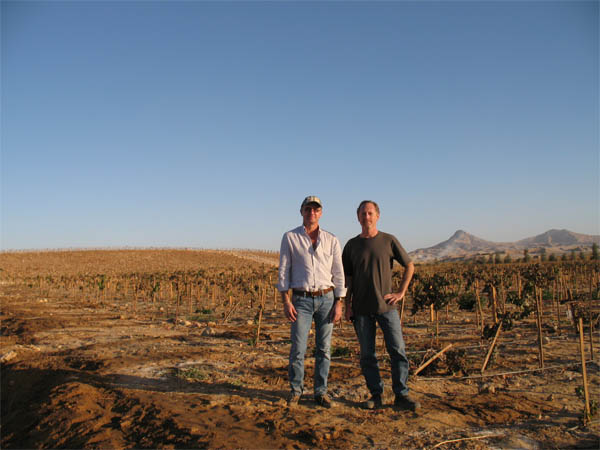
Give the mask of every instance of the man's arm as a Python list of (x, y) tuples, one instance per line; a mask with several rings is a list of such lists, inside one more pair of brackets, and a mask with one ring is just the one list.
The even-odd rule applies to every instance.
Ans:
[(291, 266), (291, 251), (288, 240), (286, 235), (284, 234), (281, 244), (280, 251), (279, 269), (278, 273), (279, 281), (277, 286), (282, 298), (284, 314), (286, 318), (292, 322), (295, 322), (297, 318), (297, 312), (291, 301), (289, 293), (290, 286)]
[(346, 276), (345, 281), (346, 279), (346, 289), (347, 287), (345, 302), (345, 319), (348, 320), (352, 320), (353, 315), (352, 310), (352, 277), (350, 276)]
[(283, 304), (284, 315), (292, 322), (295, 322), (297, 318), (297, 312), (293, 304), (290, 299), (289, 290), (284, 292), (280, 292)]
[(334, 295), (336, 299), (330, 317), (331, 322), (336, 323), (342, 318), (343, 311), (341, 301), (345, 297), (346, 293), (341, 247), (338, 239), (334, 236), (333, 247), (332, 278), (334, 285)]
[(399, 292), (395, 293), (391, 293), (384, 296), (384, 300), (389, 304), (394, 305), (401, 301), (405, 296), (409, 285), (414, 273), (414, 263), (409, 262), (405, 268), (401, 282)]

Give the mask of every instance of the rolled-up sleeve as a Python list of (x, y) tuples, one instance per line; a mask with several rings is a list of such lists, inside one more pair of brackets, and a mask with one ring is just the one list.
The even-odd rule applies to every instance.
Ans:
[(337, 237), (334, 237), (333, 248), (332, 278), (334, 285), (334, 293), (335, 297), (346, 297), (346, 292), (345, 281), (343, 265), (342, 261), (342, 257), (341, 246)]
[(278, 282), (277, 289), (281, 292), (287, 292), (290, 288), (291, 266), (291, 253), (287, 233), (283, 235), (280, 248), (279, 264), (278, 277)]

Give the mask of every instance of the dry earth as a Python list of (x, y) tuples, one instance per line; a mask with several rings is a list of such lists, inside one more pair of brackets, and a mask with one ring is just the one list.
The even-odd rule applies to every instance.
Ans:
[[(562, 335), (548, 333), (545, 364), (551, 370), (535, 371), (538, 365), (536, 335), (533, 322), (503, 334), (497, 356), (485, 373), (496, 376), (477, 377), (489, 342), (480, 343), (466, 314), (453, 313), (441, 324), (439, 349), (449, 343), (465, 348), (473, 365), (470, 377), (449, 376), (441, 367), (425, 377), (411, 375), (408, 385), (423, 407), (418, 414), (393, 410), (387, 360), (382, 359), (386, 407), (375, 412), (359, 408), (367, 393), (358, 365), (357, 347), (350, 323), (336, 326), (332, 348), (351, 351), (333, 358), (328, 386), (336, 404), (330, 411), (316, 405), (311, 398), (313, 358), (307, 358), (306, 393), (296, 408), (289, 409), (284, 400), (287, 393), (288, 328), (279, 309), (267, 309), (258, 348), (252, 345), (257, 329), (252, 310), (243, 311), (225, 324), (219, 316), (179, 324), (146, 316), (140, 308), (135, 314), (128, 303), (36, 296), (24, 288), (4, 282), (0, 285), (1, 315), (1, 448), (430, 448), (449, 440), (437, 448), (497, 449), (520, 448), (599, 448), (599, 422), (582, 426), (583, 401), (576, 391), (583, 384), (575, 331), (564, 326)], [(405, 314), (404, 334), (411, 357), (416, 359), (432, 344), (426, 316)], [(587, 363), (591, 399), (599, 400), (599, 375), (597, 361)]]

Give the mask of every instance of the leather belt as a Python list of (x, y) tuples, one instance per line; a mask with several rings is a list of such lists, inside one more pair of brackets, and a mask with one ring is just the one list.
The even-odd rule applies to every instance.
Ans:
[(293, 294), (305, 297), (319, 297), (324, 295), (334, 290), (333, 286), (325, 289), (316, 291), (306, 291), (293, 289)]

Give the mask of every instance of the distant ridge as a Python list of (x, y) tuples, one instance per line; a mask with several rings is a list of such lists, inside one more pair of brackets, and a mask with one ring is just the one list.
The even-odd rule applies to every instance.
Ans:
[(431, 247), (418, 249), (409, 253), (413, 260), (420, 262), (435, 260), (449, 260), (464, 259), (484, 254), (496, 253), (519, 254), (525, 249), (529, 249), (532, 255), (544, 251), (560, 253), (586, 250), (595, 243), (600, 244), (600, 235), (590, 235), (575, 233), (565, 229), (560, 230), (552, 229), (541, 234), (514, 242), (495, 242), (485, 240), (461, 230), (457, 230), (449, 239)]

